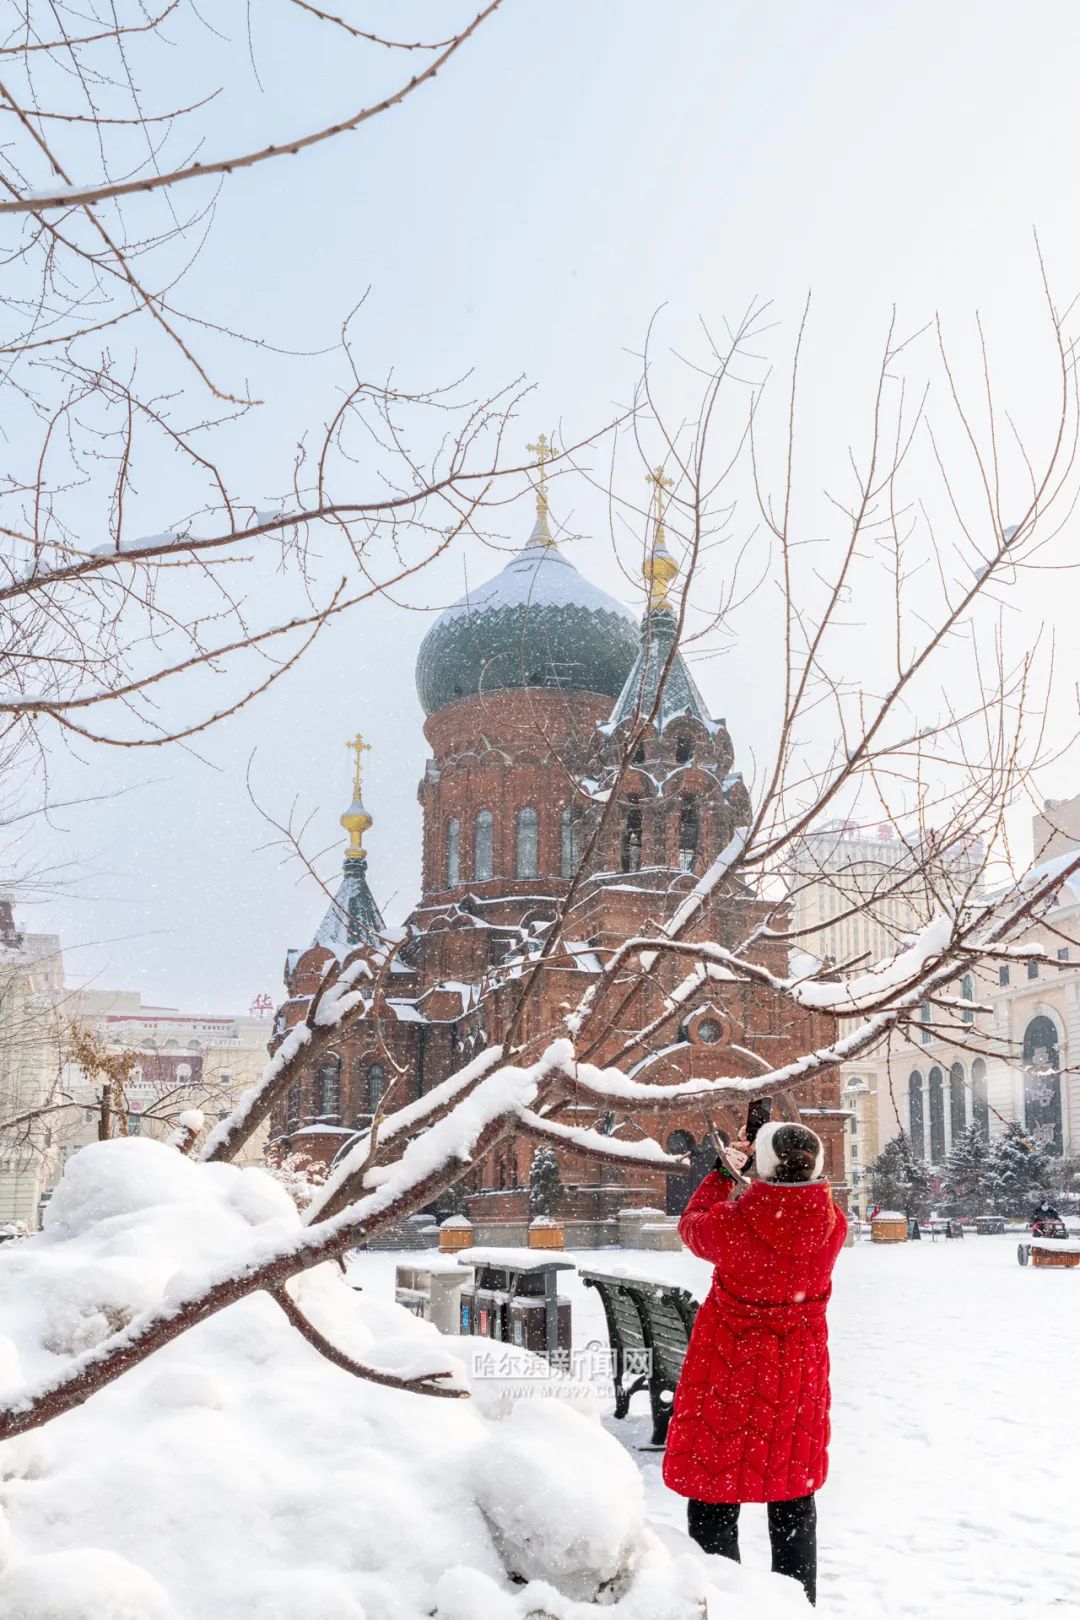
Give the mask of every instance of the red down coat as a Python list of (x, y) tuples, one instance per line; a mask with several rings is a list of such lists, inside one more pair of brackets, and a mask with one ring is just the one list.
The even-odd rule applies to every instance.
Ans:
[(729, 1201), (735, 1183), (715, 1172), (706, 1176), (688, 1204), (678, 1230), (693, 1253), (715, 1264), (712, 1288), (697, 1315), (675, 1399), (663, 1467), (664, 1481), (676, 1493), (705, 1502), (740, 1503), (792, 1500), (814, 1492), (826, 1481), (829, 1435), (829, 1362), (825, 1313), (831, 1290), (831, 1274), (848, 1227), (826, 1184), (783, 1185), (757, 1180), (737, 1200)]

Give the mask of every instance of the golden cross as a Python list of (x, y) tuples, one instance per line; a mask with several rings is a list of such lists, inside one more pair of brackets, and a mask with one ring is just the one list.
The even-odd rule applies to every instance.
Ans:
[(345, 745), (347, 749), (355, 754), (354, 799), (361, 800), (362, 772), (362, 752), (371, 750), (371, 745), (364, 742), (362, 735), (358, 733), (354, 740)]
[(539, 478), (536, 491), (537, 515), (546, 515), (548, 508), (546, 468), (547, 462), (555, 457), (556, 450), (545, 434), (541, 432), (537, 442), (527, 444), (526, 449), (535, 456), (539, 464)]
[(666, 477), (662, 466), (646, 474), (646, 481), (654, 486), (656, 505), (656, 521), (659, 538), (663, 537), (663, 510), (664, 490), (672, 487), (673, 481), (670, 477)]

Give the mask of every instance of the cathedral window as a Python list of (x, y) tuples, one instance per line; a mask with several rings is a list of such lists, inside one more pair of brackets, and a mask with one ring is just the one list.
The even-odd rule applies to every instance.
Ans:
[(574, 876), (580, 864), (580, 827), (574, 819), (570, 808), (564, 808), (561, 814), (560, 870), (562, 878), (570, 878)]
[(677, 739), (675, 755), (676, 763), (683, 764), (689, 762), (692, 756), (692, 743), (689, 735), (683, 734)]
[[(971, 974), (964, 974), (961, 984), (961, 997), (965, 1000), (970, 1001), (974, 999), (974, 989), (973, 978)], [(974, 1009), (966, 1008), (962, 1010), (962, 1021), (969, 1023), (974, 1022)]]
[(493, 877), (493, 816), (491, 811), (485, 809), (477, 813), (475, 824), (474, 874), (476, 881), (484, 881)]
[(373, 1063), (368, 1070), (368, 1087), (370, 1111), (376, 1114), (386, 1089), (386, 1075), (384, 1066), (378, 1063)]
[(632, 798), (626, 815), (623, 831), (621, 853), (621, 871), (626, 872), (637, 872), (641, 866), (642, 840), (642, 815), (640, 802)]
[(527, 806), (518, 810), (516, 817), (516, 860), (515, 875), (519, 878), (532, 878), (539, 875), (539, 849), (538, 844), (539, 822), (538, 813), (535, 807)]
[(333, 1055), (320, 1065), (316, 1074), (316, 1111), (319, 1118), (339, 1120), (341, 1107), (341, 1059)]
[(678, 864), (681, 870), (692, 871), (697, 854), (699, 835), (699, 820), (697, 802), (695, 795), (687, 795), (683, 797), (679, 825), (679, 843)]
[(447, 824), (446, 841), (446, 879), (447, 887), (453, 887), (458, 884), (460, 872), (460, 823), (457, 817), (449, 819)]
[(286, 1109), (287, 1119), (287, 1127), (291, 1129), (297, 1126), (300, 1118), (301, 1088), (299, 1082), (295, 1082), (288, 1088)]

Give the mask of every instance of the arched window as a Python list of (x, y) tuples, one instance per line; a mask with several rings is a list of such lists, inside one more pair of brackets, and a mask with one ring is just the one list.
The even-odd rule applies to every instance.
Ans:
[(331, 1055), (321, 1063), (316, 1072), (315, 1098), (317, 1116), (324, 1120), (336, 1121), (340, 1119), (341, 1101), (341, 1061), (339, 1057)]
[(515, 875), (519, 878), (532, 878), (539, 875), (539, 819), (536, 807), (526, 806), (518, 810), (516, 816), (516, 852)]
[(941, 1068), (935, 1065), (929, 1072), (928, 1082), (929, 1122), (929, 1159), (931, 1164), (938, 1165), (944, 1161), (945, 1153), (944, 1078)]
[(924, 1044), (929, 1044), (933, 1037), (933, 1033), (929, 1026), (931, 1018), (931, 1010), (929, 1002), (923, 1002), (920, 1007), (920, 1019), (924, 1026), (921, 1037)]
[(372, 1063), (368, 1070), (368, 1095), (370, 1112), (374, 1114), (378, 1111), (381, 1101), (386, 1089), (386, 1076), (384, 1066), (378, 1063)]
[(973, 1060), (971, 1072), (973, 1122), (978, 1126), (981, 1137), (985, 1140), (989, 1140), (989, 1109), (987, 1093), (986, 1062), (980, 1057)]
[(301, 1092), (300, 1082), (296, 1081), (288, 1088), (286, 1104), (287, 1128), (291, 1130), (297, 1126), (300, 1118)]
[(696, 795), (683, 795), (679, 825), (679, 839), (678, 862), (680, 869), (688, 871), (693, 869), (698, 849), (699, 831), (699, 818)]
[(925, 1156), (925, 1126), (923, 1080), (921, 1071), (911, 1071), (909, 1078), (909, 1131), (912, 1154), (920, 1160)]
[(687, 763), (692, 758), (692, 744), (691, 739), (687, 734), (682, 734), (677, 738), (675, 755), (676, 763), (681, 764)]
[[(974, 986), (972, 974), (968, 973), (963, 976), (961, 983), (961, 996), (964, 1001), (972, 1001), (974, 997)], [(969, 1023), (974, 1022), (974, 1009), (966, 1008), (962, 1010), (962, 1021)]]
[(1057, 1029), (1050, 1018), (1040, 1015), (1030, 1021), (1025, 1031), (1023, 1049), (1025, 1124), (1035, 1144), (1050, 1153), (1061, 1154), (1063, 1150), (1061, 1067)]
[(580, 827), (574, 818), (570, 808), (564, 808), (561, 813), (560, 832), (560, 869), (562, 878), (570, 878), (574, 876), (580, 864)]
[(493, 816), (491, 811), (484, 809), (477, 813), (475, 824), (474, 874), (476, 881), (484, 881), (493, 877)]
[(642, 813), (639, 799), (632, 798), (626, 814), (623, 831), (620, 868), (624, 872), (637, 872), (641, 865), (642, 837)]
[(966, 1128), (966, 1098), (965, 1071), (962, 1063), (954, 1062), (950, 1070), (950, 1108), (951, 1140), (955, 1144)]
[(460, 873), (460, 824), (458, 818), (454, 817), (448, 820), (446, 832), (446, 887), (453, 887), (458, 884)]

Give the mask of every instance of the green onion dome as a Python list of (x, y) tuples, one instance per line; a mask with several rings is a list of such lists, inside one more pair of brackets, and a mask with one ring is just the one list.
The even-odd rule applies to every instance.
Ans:
[(492, 580), (470, 592), (438, 617), (421, 644), (416, 670), (418, 695), (427, 715), (477, 693), (540, 687), (619, 696), (638, 652), (637, 628), (629, 612), (616, 600), (581, 576), (550, 539), (545, 512), (540, 513), (528, 544)]

